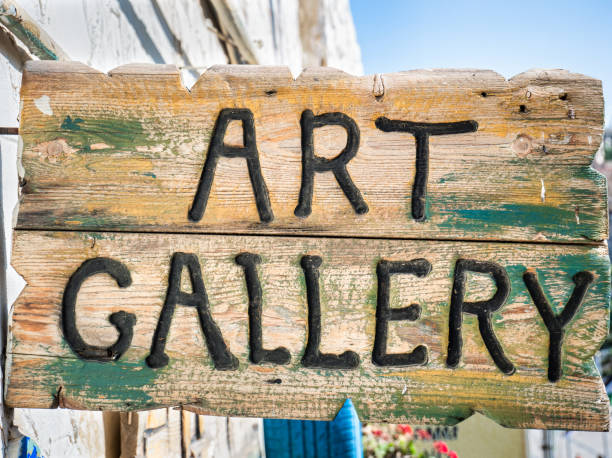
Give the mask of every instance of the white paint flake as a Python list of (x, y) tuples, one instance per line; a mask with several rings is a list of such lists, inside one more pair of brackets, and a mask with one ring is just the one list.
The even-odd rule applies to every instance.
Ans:
[(541, 179), (541, 193), (540, 195), (542, 203), (546, 202), (545, 201), (546, 196), (546, 192), (545, 185), (543, 179)]
[(35, 99), (34, 102), (35, 106), (44, 114), (49, 116), (53, 115), (52, 108), (51, 110), (50, 104), (50, 100), (49, 96), (45, 95), (44, 95), (39, 98)]
[(575, 216), (576, 222), (579, 226), (580, 222), (579, 211), (579, 207), (575, 207)]

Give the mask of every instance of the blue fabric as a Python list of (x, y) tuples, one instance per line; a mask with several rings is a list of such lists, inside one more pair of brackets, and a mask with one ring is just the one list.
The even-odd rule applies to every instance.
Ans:
[(266, 453), (267, 458), (362, 458), (363, 452), (361, 425), (358, 416), (350, 399), (347, 399), (333, 421), (313, 421), (264, 419), (264, 433)]
[(315, 431), (315, 456), (325, 458), (332, 457), (332, 443), (330, 431), (331, 429), (331, 422), (325, 421), (313, 421), (311, 422), (305, 421), (305, 423), (313, 423)]
[(20, 440), (20, 448), (18, 458), (43, 458), (38, 447), (29, 437), (25, 436)]
[(334, 457), (350, 458), (355, 457), (363, 458), (363, 450), (361, 426), (358, 416), (351, 400), (348, 398), (336, 417), (331, 423), (331, 433), (335, 446), (334, 453)]

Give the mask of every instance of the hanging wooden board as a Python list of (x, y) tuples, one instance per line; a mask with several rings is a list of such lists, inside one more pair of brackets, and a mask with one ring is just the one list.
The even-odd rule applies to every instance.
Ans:
[(609, 424), (609, 401), (592, 357), (608, 335), (610, 266), (606, 244), (607, 230), (605, 180), (588, 166), (601, 139), (602, 101), (600, 81), (561, 71), (529, 72), (507, 81), (490, 71), (413, 72), (358, 78), (326, 69), (307, 71), (294, 81), (283, 68), (218, 67), (204, 73), (190, 93), (181, 86), (176, 69), (160, 66), (124, 66), (106, 75), (76, 63), (28, 63), (22, 89), (23, 186), (11, 262), (28, 283), (13, 308), (7, 356), (7, 404), (17, 407), (135, 410), (180, 405), (204, 414), (331, 420), (349, 396), (363, 420), (455, 423), (478, 410), (507, 427), (606, 430)]
[[(12, 404), (46, 408), (59, 404), (75, 408), (122, 410), (190, 403), (208, 412), (221, 414), (333, 419), (342, 401), (349, 396), (365, 419), (424, 422), (430, 417), (456, 421), (476, 411), (485, 412), (503, 424), (518, 427), (601, 428), (607, 423), (608, 402), (592, 358), (608, 332), (608, 313), (600, 298), (609, 292), (609, 262), (605, 248), (550, 245), (220, 236), (17, 231), (14, 247), (15, 266), (29, 285), (17, 302), (13, 315), (10, 382), (7, 398)], [(87, 259), (113, 259), (128, 269), (132, 284), (121, 287), (108, 275), (94, 275), (79, 289), (75, 324), (85, 342), (109, 347), (118, 339), (115, 327), (107, 321), (110, 313), (130, 313), (135, 319), (130, 346), (117, 361), (79, 358), (62, 332), (61, 302), (66, 300), (68, 280)], [(524, 275), (533, 273), (551, 307), (560, 312), (580, 288), (571, 278), (581, 270), (593, 273), (588, 288), (562, 338), (558, 380), (550, 380), (549, 332), (529, 292)], [(196, 308), (179, 299), (166, 317), (167, 333), (159, 332), (173, 282), (186, 292), (198, 290), (185, 275), (193, 266), (186, 266), (182, 281), (170, 273), (178, 253), (196, 256), (209, 312), (220, 334), (202, 332)], [(501, 354), (496, 362), (486, 344), (489, 336), (478, 329), (478, 317), (465, 311), (453, 322), (453, 308), (460, 306), (451, 292), (464, 284), (463, 303), (489, 299), (506, 286), (507, 299), (487, 318)], [(461, 260), (485, 261), (497, 267), (509, 283), (472, 271), (461, 284), (458, 270)], [(252, 316), (257, 320), (263, 349), (286, 349), (267, 356), (269, 363), (254, 363)], [(381, 265), (413, 260), (429, 262), (429, 272), (415, 261), (416, 272), (382, 272)], [(388, 290), (386, 304), (394, 310), (407, 309), (403, 317), (385, 319), (376, 313), (386, 305), (380, 289)], [(321, 354), (349, 355), (308, 359), (306, 348), (319, 338)], [(236, 256), (256, 253), (254, 278), (247, 273), (249, 263)], [(390, 357), (376, 357), (376, 338), (385, 342)], [(459, 322), (461, 343), (452, 346), (450, 329)], [(227, 345), (227, 353), (211, 357), (210, 345)], [(319, 323), (310, 324), (317, 301), (320, 315)], [(304, 261), (318, 258), (321, 266), (308, 269)], [(450, 367), (450, 352), (459, 350), (459, 359)], [(248, 310), (258, 303), (259, 312)], [(319, 281), (312, 282), (313, 270)]]
[[(29, 62), (23, 76), (21, 126), (24, 184), (17, 228), (175, 232), (333, 235), (364, 237), (589, 242), (607, 239), (605, 179), (589, 167), (602, 138), (603, 104), (601, 81), (561, 71), (526, 72), (507, 81), (492, 71), (470, 70), (417, 71), (370, 77), (356, 77), (327, 69), (307, 70), (295, 81), (285, 67), (214, 67), (203, 74), (189, 93), (181, 83), (177, 69), (169, 66), (123, 66), (106, 75), (79, 64)], [(243, 131), (249, 137), (246, 149), (230, 149), (243, 144)], [(304, 169), (302, 147), (311, 159)], [(417, 159), (416, 136), (423, 142)], [(310, 179), (303, 180), (303, 169), (310, 170)], [(196, 195), (199, 185), (207, 191)], [(251, 157), (252, 172), (245, 157)], [(338, 157), (332, 165), (324, 161)]]

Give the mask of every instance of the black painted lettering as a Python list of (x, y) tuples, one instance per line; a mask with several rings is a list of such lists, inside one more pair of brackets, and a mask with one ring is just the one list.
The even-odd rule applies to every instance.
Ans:
[[(311, 212), (315, 173), (332, 171), (341, 188), (351, 204), (355, 212), (359, 214), (367, 213), (368, 207), (359, 190), (353, 182), (346, 168), (347, 164), (357, 153), (360, 141), (360, 131), (354, 120), (343, 113), (335, 112), (315, 116), (311, 110), (306, 110), (302, 113), (301, 120), (302, 174), (302, 179), (298, 205), (293, 213), (299, 217), (307, 217)], [(313, 137), (315, 128), (327, 125), (337, 125), (343, 127), (347, 133), (347, 143), (342, 152), (332, 159), (321, 157), (315, 155)]]
[[(220, 330), (212, 318), (209, 308), (209, 304), (202, 276), (200, 265), (197, 258), (194, 254), (176, 252), (172, 258), (166, 297), (153, 338), (150, 355), (145, 359), (148, 366), (154, 368), (165, 367), (168, 363), (168, 357), (164, 351), (169, 330), (176, 305), (196, 307), (201, 328), (204, 335), (207, 347), (213, 361), (215, 369), (222, 370), (233, 370), (238, 368), (238, 360), (229, 350), (224, 341)], [(181, 275), (184, 267), (187, 267), (192, 288), (192, 293), (181, 292)]]
[(304, 367), (339, 369), (353, 369), (359, 366), (360, 360), (358, 355), (352, 351), (346, 351), (339, 355), (335, 354), (325, 354), (320, 352), (321, 330), (321, 318), (319, 284), (319, 268), (322, 261), (319, 256), (307, 256), (302, 256), (301, 265), (305, 275), (308, 309), (308, 338), (306, 348), (301, 362)]
[(390, 308), (390, 283), (391, 275), (398, 274), (411, 274), (420, 277), (425, 277), (431, 270), (431, 264), (424, 258), (407, 261), (393, 261), (381, 260), (377, 266), (378, 287), (376, 317), (376, 328), (374, 346), (372, 356), (372, 363), (381, 366), (405, 366), (426, 364), (428, 358), (427, 349), (424, 345), (418, 345), (412, 352), (397, 354), (387, 354), (388, 325), (389, 321), (409, 320), (414, 321), (419, 318), (421, 311), (420, 304), (412, 304), (406, 307)]
[(415, 137), (416, 147), (415, 174), (411, 202), (412, 218), (417, 221), (424, 221), (426, 218), (426, 202), (427, 186), (429, 163), (429, 137), (433, 135), (443, 135), (467, 133), (477, 131), (478, 127), (478, 123), (472, 120), (455, 122), (437, 123), (425, 123), (396, 120), (391, 120), (385, 117), (378, 117), (375, 122), (377, 128), (385, 132), (406, 132), (410, 133)]
[[(505, 355), (491, 325), (491, 314), (501, 308), (510, 293), (510, 283), (507, 273), (504, 268), (493, 262), (464, 259), (459, 259), (455, 266), (453, 286), (451, 297), (449, 328), (449, 337), (447, 363), (448, 367), (456, 367), (460, 360), (462, 349), (462, 326), (463, 312), (478, 316), (479, 330), (486, 347), (496, 365), (503, 373), (510, 375), (515, 372), (515, 368)], [(497, 290), (491, 299), (483, 301), (465, 302), (466, 276), (467, 271), (491, 275), (496, 285)]]
[(548, 377), (549, 381), (554, 382), (558, 381), (562, 374), (561, 353), (565, 329), (564, 328), (574, 316), (582, 302), (590, 285), (594, 280), (594, 275), (587, 271), (582, 271), (575, 274), (572, 279), (575, 285), (570, 298), (563, 309), (559, 314), (555, 314), (539, 283), (536, 273), (528, 270), (523, 273), (523, 279), (526, 286), (533, 301), (549, 332), (549, 346)]
[(249, 341), (250, 353), (249, 358), (252, 363), (257, 364), (264, 362), (279, 364), (285, 364), (289, 363), (291, 358), (288, 350), (284, 347), (279, 347), (273, 350), (268, 350), (263, 348), (262, 337), (262, 324), (261, 320), (262, 310), (262, 291), (257, 272), (256, 265), (261, 263), (261, 259), (259, 255), (250, 253), (241, 253), (234, 258), (236, 263), (243, 267), (249, 302), (248, 310), (249, 324)]
[(109, 347), (104, 347), (89, 345), (82, 338), (76, 326), (76, 302), (79, 291), (84, 281), (91, 276), (101, 273), (106, 273), (112, 277), (120, 288), (125, 288), (131, 285), (131, 276), (127, 267), (118, 261), (108, 258), (100, 257), (86, 260), (71, 276), (64, 291), (62, 306), (62, 327), (64, 336), (71, 349), (81, 358), (86, 360), (109, 361), (119, 359), (130, 346), (133, 335), (133, 327), (136, 321), (136, 315), (122, 311), (113, 313), (109, 316), (109, 320), (115, 327), (119, 333), (117, 341)]
[[(249, 174), (259, 215), (261, 221), (268, 222), (273, 221), (273, 213), (271, 207), (267, 188), (262, 174), (257, 147), (253, 114), (249, 109), (223, 109), (218, 115), (208, 150), (203, 170), (195, 197), (188, 214), (189, 219), (194, 222), (200, 221), (204, 214), (212, 185), (217, 163), (220, 157), (233, 158), (238, 157), (246, 159)], [(225, 146), (224, 139), (228, 125), (233, 120), (242, 120), (243, 138), (243, 147)]]

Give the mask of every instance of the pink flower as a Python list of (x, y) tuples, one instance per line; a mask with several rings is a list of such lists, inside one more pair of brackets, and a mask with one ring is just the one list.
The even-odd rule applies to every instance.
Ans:
[(383, 433), (382, 430), (376, 429), (374, 430), (372, 430), (372, 434), (377, 437), (381, 437)]
[(430, 439), (431, 439), (431, 434), (427, 431), (422, 429), (418, 429), (417, 432), (418, 437), (423, 440)]
[(449, 449), (446, 443), (442, 441), (438, 441), (433, 444), (435, 450), (440, 453), (447, 454), (449, 453)]
[(411, 426), (406, 424), (398, 424), (397, 426), (397, 430), (398, 430), (403, 434), (413, 435), (413, 431)]
[(448, 452), (448, 457), (451, 458), (458, 458), (458, 456), (456, 452), (451, 450), (451, 451)]

